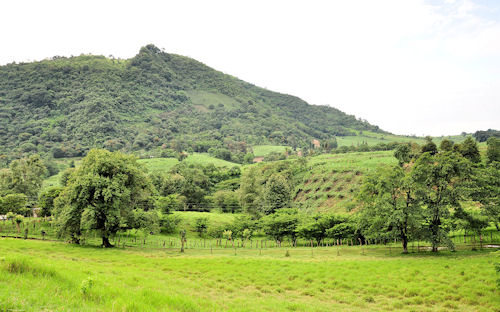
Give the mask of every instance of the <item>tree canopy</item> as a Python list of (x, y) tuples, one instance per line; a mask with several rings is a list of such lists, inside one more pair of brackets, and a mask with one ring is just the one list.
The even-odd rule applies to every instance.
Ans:
[(134, 227), (134, 222), (130, 222), (135, 209), (142, 207), (141, 203), (147, 199), (153, 193), (153, 187), (144, 169), (139, 165), (134, 157), (117, 152), (111, 152), (104, 150), (94, 149), (83, 159), (81, 164), (71, 176), (68, 184), (63, 191), (59, 200), (60, 209), (58, 217), (61, 234), (70, 236), (74, 242), (78, 242), (80, 234), (85, 230), (96, 230), (100, 231), (103, 247), (111, 247), (109, 237), (118, 231), (121, 226)]

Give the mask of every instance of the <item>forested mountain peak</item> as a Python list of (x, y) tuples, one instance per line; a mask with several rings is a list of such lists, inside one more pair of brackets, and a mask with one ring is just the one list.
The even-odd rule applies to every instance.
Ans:
[(363, 130), (380, 131), (378, 127), (359, 120), (332, 107), (311, 105), (296, 97), (266, 90), (215, 70), (191, 58), (165, 52), (153, 45), (146, 45), (134, 57), (126, 60), (90, 55), (83, 55), (72, 57), (57, 57), (33, 63), (13, 63), (0, 67), (0, 154), (13, 158), (29, 153), (51, 154), (56, 157), (81, 156), (92, 147), (104, 147), (111, 150), (148, 150), (170, 147), (181, 150), (191, 148), (196, 151), (205, 152), (211, 147), (246, 150), (247, 146), (270, 143), (295, 147), (307, 146), (312, 139), (324, 140), (336, 136), (351, 135)]

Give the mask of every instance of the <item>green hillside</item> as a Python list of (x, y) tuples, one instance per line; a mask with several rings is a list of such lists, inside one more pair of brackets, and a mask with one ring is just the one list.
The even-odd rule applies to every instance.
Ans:
[(152, 45), (147, 45), (132, 59), (110, 59), (102, 56), (84, 55), (69, 58), (57, 57), (40, 62), (0, 65), (0, 154), (12, 159), (28, 153), (50, 154), (57, 158), (83, 156), (90, 147), (103, 147), (110, 150), (137, 151), (147, 151), (170, 148), (180, 151), (207, 152), (210, 148), (227, 149), (237, 155), (245, 155), (248, 146), (261, 145), (287, 145), (293, 147), (307, 147), (312, 139), (326, 140), (336, 136), (351, 136), (363, 131), (383, 133), (378, 127), (361, 121), (334, 108), (310, 105), (297, 97), (268, 91), (212, 69), (190, 58), (163, 52)]
[(300, 182), (296, 187), (294, 201), (295, 203), (306, 210), (329, 212), (350, 212), (356, 208), (355, 196), (359, 191), (362, 181), (364, 175), (378, 166), (386, 164), (396, 164), (397, 160), (393, 156), (393, 151), (385, 151), (381, 152), (350, 153), (344, 154), (325, 154), (310, 158), (308, 165), (310, 168), (304, 175)]

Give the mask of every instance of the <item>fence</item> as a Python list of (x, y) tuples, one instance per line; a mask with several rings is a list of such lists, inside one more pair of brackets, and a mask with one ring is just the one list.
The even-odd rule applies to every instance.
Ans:
[[(391, 241), (376, 239), (357, 240), (352, 238), (324, 239), (319, 241), (299, 239), (294, 240), (288, 239), (280, 241), (266, 238), (237, 239), (203, 238), (188, 237), (184, 242), (184, 248), (209, 251), (212, 253), (216, 250), (254, 250), (289, 249), (299, 248), (358, 247), (363, 252), (373, 246), (382, 247), (389, 253), (401, 251), (401, 244), (396, 240)], [(6, 220), (0, 221), (0, 237), (11, 237), (57, 241), (65, 241), (56, 236), (56, 230), (52, 222), (39, 219), (28, 219), (19, 224), (12, 220)], [(173, 249), (180, 249), (183, 245), (180, 236), (148, 235), (141, 235), (138, 231), (130, 230), (124, 233), (120, 233), (110, 238), (111, 243), (117, 247), (128, 248)], [(490, 231), (477, 235), (455, 235), (450, 237), (457, 249), (475, 249), (485, 247), (492, 247), (488, 245), (500, 245), (500, 231)], [(102, 240), (96, 230), (83, 233), (80, 243), (86, 245), (100, 246)], [(409, 252), (422, 252), (430, 249), (429, 244), (421, 241), (410, 241), (408, 245)]]

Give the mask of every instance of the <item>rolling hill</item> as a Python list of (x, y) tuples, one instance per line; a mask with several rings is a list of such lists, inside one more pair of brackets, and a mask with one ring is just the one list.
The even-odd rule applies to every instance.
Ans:
[(377, 127), (331, 107), (311, 105), (296, 97), (263, 89), (215, 70), (195, 60), (183, 56), (166, 53), (151, 45), (142, 48), (136, 56), (127, 60), (88, 55), (72, 57), (56, 57), (38, 62), (0, 65), (0, 154), (11, 159), (27, 153), (36, 153), (64, 157), (81, 157), (90, 147), (102, 147), (112, 150), (135, 151), (171, 148), (179, 151), (191, 149), (195, 152), (206, 152), (211, 148), (224, 148), (236, 153), (246, 153), (249, 146), (258, 145), (284, 145), (294, 147), (308, 146), (312, 139), (326, 140), (335, 136), (352, 137), (364, 132), (382, 135), (386, 133)]

